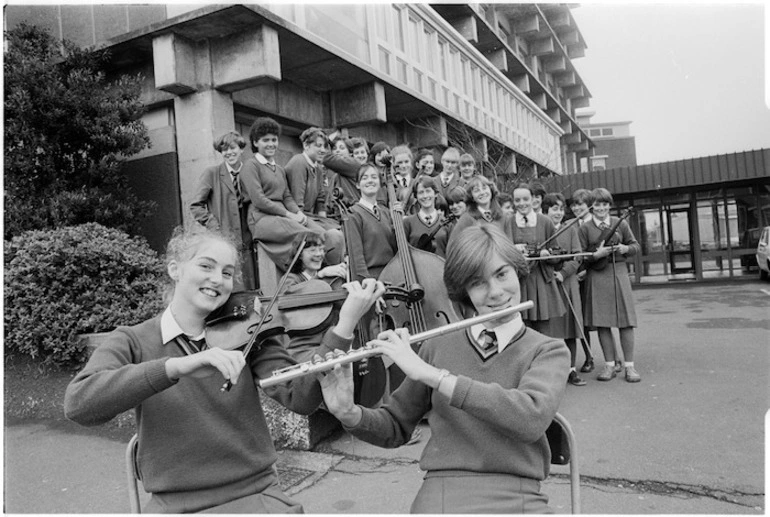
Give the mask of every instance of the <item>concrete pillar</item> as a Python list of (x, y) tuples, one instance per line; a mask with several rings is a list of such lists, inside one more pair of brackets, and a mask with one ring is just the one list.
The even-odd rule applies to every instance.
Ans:
[(155, 37), (152, 42), (153, 50), (153, 60), (155, 83), (155, 88), (177, 95), (184, 95), (196, 91), (195, 47), (193, 43), (174, 33), (169, 33)]
[(365, 124), (378, 123), (383, 123), (387, 121), (385, 92), (383, 83), (372, 82), (366, 84), (331, 92), (332, 116), (332, 126), (339, 127), (347, 127)]
[(217, 89), (230, 92), (281, 80), (280, 52), (278, 34), (274, 28), (263, 25), (250, 30), (238, 32), (230, 36), (222, 38), (211, 38), (210, 43), (212, 74), (212, 81)]
[(448, 138), (446, 118), (437, 116), (407, 121), (405, 123), (405, 140), (420, 148), (425, 147), (448, 146)]
[(190, 220), (189, 207), (189, 199), (198, 177), (202, 174), (205, 168), (217, 163), (219, 159), (213, 147), (214, 139), (227, 131), (235, 129), (233, 102), (229, 95), (215, 90), (208, 90), (175, 98), (174, 105), (176, 125), (180, 191), (183, 207), (183, 217), (185, 221)]
[(476, 18), (472, 16), (468, 16), (449, 21), (455, 30), (471, 43), (476, 44), (479, 42)]
[(503, 72), (508, 72), (508, 52), (505, 48), (501, 48), (488, 53), (486, 56), (491, 63)]

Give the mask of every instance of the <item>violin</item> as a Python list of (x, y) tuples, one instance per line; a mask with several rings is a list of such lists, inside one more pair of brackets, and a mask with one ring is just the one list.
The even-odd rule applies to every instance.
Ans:
[(450, 215), (442, 219), (436, 228), (432, 229), (430, 233), (421, 235), (418, 240), (415, 247), (418, 249), (430, 252), (434, 252), (435, 248), (433, 244), (433, 239), (440, 229), (454, 222), (458, 217), (452, 213)]
[[(335, 304), (346, 299), (349, 291), (342, 289), (334, 289), (327, 283), (321, 280), (313, 279), (289, 287), (283, 295), (279, 295), (259, 331), (257, 339), (261, 340), (269, 337), (286, 333), (291, 337), (312, 335), (329, 326), (334, 315)], [(206, 341), (209, 346), (230, 350), (241, 348), (249, 342), (261, 318), (253, 309), (254, 299), (258, 297), (263, 304), (268, 302), (273, 298), (260, 296), (258, 291), (245, 291), (232, 294), (225, 304), (210, 315), (206, 321)], [(403, 288), (387, 286), (384, 298), (408, 299), (408, 294)]]
[(608, 256), (600, 258), (590, 262), (589, 267), (594, 270), (599, 271), (605, 269), (612, 257), (614, 263), (614, 254), (621, 244), (620, 239), (616, 232), (622, 222), (632, 214), (634, 210), (633, 206), (625, 209), (615, 222), (608, 228), (602, 231), (596, 243), (592, 244), (587, 251), (592, 253), (597, 251), (600, 247), (609, 247), (613, 250)]

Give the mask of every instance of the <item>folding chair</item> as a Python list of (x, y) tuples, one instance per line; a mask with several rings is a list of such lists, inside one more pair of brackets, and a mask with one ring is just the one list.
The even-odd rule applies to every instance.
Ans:
[(579, 468), (577, 450), (577, 446), (574, 433), (568, 421), (561, 414), (556, 413), (553, 421), (545, 433), (547, 437), (552, 456), (551, 463), (555, 465), (565, 465), (569, 464), (572, 514), (578, 514), (581, 512), (580, 505), (580, 487)]
[(139, 494), (139, 475), (137, 463), (138, 439), (136, 433), (130, 440), (127, 446), (125, 455), (130, 507), (131, 513), (141, 514), (141, 510)]

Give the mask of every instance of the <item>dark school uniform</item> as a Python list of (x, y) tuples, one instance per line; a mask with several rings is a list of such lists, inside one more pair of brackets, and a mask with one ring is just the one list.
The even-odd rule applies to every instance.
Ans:
[[(554, 272), (560, 272), (564, 279), (561, 287), (557, 287), (566, 306), (566, 313), (562, 316), (551, 318), (548, 323), (541, 331), (547, 335), (558, 338), (567, 339), (581, 337), (581, 331), (577, 326), (583, 327), (582, 303), (579, 284), (576, 275), (581, 262), (580, 258), (573, 258), (561, 262), (554, 267)], [(566, 253), (578, 253), (582, 251), (578, 234), (577, 227), (573, 225), (555, 238), (552, 242)], [(575, 314), (564, 297), (566, 292)], [(554, 229), (558, 231), (559, 227)]]
[(291, 253), (294, 241), (307, 233), (324, 234), (324, 229), (310, 219), (305, 226), (286, 217), (287, 212), (298, 213), (300, 210), (288, 187), (284, 169), (278, 164), (262, 164), (255, 156), (244, 163), (241, 175), (241, 179), (245, 194), (251, 202), (248, 215), (248, 224), (253, 237), (263, 244), (272, 261), (282, 269), (286, 269), (291, 259)]
[[(533, 261), (529, 263), (531, 271), (522, 282), (522, 299), (534, 301), (535, 306), (521, 315), (530, 325), (534, 325), (537, 330), (542, 330), (538, 325), (543, 325), (551, 318), (564, 315), (567, 310), (560, 294), (553, 275), (553, 268), (545, 261)], [(524, 244), (536, 246), (543, 242), (552, 236), (555, 230), (552, 222), (548, 217), (533, 212), (527, 217), (535, 216), (537, 221), (534, 227), (519, 227), (516, 222), (516, 214), (512, 214), (505, 219), (505, 231), (514, 244)]]
[(356, 272), (357, 277), (352, 279), (361, 281), (365, 278), (377, 278), (380, 273), (395, 255), (397, 250), (395, 234), (389, 211), (378, 205), (376, 215), (370, 210), (359, 203), (350, 208), (350, 238), (351, 255), (349, 259), (351, 264), (350, 269)]
[(253, 249), (253, 237), (248, 225), (247, 218), (249, 201), (242, 195), (239, 200), (232, 177), (228, 169), (227, 164), (223, 162), (219, 165), (207, 168), (198, 180), (190, 200), (190, 210), (194, 219), (200, 224), (210, 229), (231, 235), (241, 243), (241, 253), (243, 257), (242, 272), (242, 279), (236, 279), (234, 286), (234, 291), (251, 290), (256, 289), (256, 267)]
[(431, 224), (427, 224), (421, 212), (407, 216), (403, 220), (403, 224), (406, 238), (411, 246), (416, 247), (421, 238), (426, 235), (434, 234), (431, 240), (431, 249), (426, 251), (434, 252), (435, 248), (434, 240), (435, 236), (434, 232), (439, 230), (441, 223), (441, 213), (436, 210), (432, 217)]
[[(625, 219), (620, 224), (615, 233), (615, 239), (629, 247), (628, 254), (623, 256), (619, 251), (614, 252), (614, 267), (613, 263), (613, 255), (607, 256), (607, 265), (598, 271), (590, 258), (586, 260), (587, 273), (583, 282), (584, 288), (583, 309), (585, 325), (592, 327), (624, 328), (637, 326), (635, 306), (626, 260), (626, 256), (632, 256), (639, 252), (640, 246)], [(593, 219), (580, 226), (578, 233), (583, 249), (593, 249), (599, 241), (603, 231)], [(613, 226), (618, 218), (611, 215), (608, 225)]]

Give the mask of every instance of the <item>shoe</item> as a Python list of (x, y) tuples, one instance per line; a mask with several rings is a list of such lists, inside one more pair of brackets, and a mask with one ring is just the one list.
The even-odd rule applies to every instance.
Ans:
[(605, 364), (601, 372), (597, 377), (597, 380), (602, 381), (609, 381), (616, 377), (617, 374), (614, 368), (614, 365), (607, 365)]
[(409, 440), (405, 445), (412, 445), (418, 443), (421, 439), (422, 435), (421, 430), (419, 427), (415, 427), (411, 436)]
[(638, 374), (633, 366), (625, 367), (625, 378), (627, 382), (634, 383), (641, 381), (641, 376)]
[(623, 366), (621, 362), (620, 361), (616, 361), (614, 367), (615, 374), (616, 373), (621, 373), (623, 370)]
[(580, 377), (578, 375), (576, 371), (570, 371), (567, 382), (575, 386), (582, 386), (586, 385), (586, 381), (585, 381)]
[(587, 358), (580, 370), (583, 373), (588, 373), (592, 372), (595, 368), (593, 358)]

